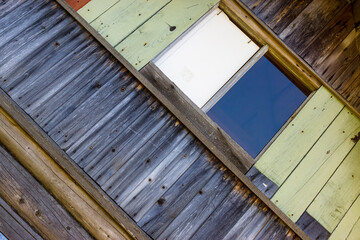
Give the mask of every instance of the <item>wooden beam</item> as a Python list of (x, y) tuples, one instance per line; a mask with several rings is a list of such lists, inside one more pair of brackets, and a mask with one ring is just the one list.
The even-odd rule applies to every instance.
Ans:
[[(36, 149), (41, 149), (47, 160), (58, 166), (57, 170), (65, 171), (63, 176), (67, 179), (73, 179), (68, 182), (77, 185), (76, 191), (85, 192), (87, 193), (85, 200), (93, 203), (105, 219), (118, 228), (128, 232), (126, 237), (144, 240), (151, 239), (103, 190), (87, 175), (79, 167), (73, 160), (60, 149), (53, 140), (49, 138), (45, 132), (7, 95), (4, 91), (0, 89), (0, 108), (4, 109), (10, 117), (16, 121), (18, 131), (22, 131), (23, 134), (27, 133), (27, 140), (35, 146), (36, 144)], [(44, 178), (43, 183), (45, 187), (50, 182)]]
[(326, 87), (330, 92), (338, 98), (353, 112), (360, 118), (360, 113), (323, 79), (306, 63), (295, 53), (288, 47), (263, 23), (240, 1), (234, 0), (221, 0), (219, 7), (223, 10), (236, 25), (245, 32), (261, 46), (267, 45), (269, 46), (268, 57), (279, 67), (305, 92), (311, 92), (318, 89), (322, 85)]

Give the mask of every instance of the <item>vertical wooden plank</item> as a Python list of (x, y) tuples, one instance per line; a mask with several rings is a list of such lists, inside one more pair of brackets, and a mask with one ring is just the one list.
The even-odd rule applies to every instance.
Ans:
[(107, 1), (101, 0), (91, 0), (83, 7), (77, 11), (79, 15), (85, 19), (88, 23), (90, 23), (97, 18), (102, 14), (112, 7), (113, 5), (120, 1), (121, 0), (105, 0)]
[(307, 211), (312, 216), (330, 232), (333, 232), (336, 227), (352, 204), (358, 196), (360, 192), (360, 142), (358, 142), (340, 166), (310, 206)]
[(321, 137), (302, 160), (296, 168), (286, 180), (272, 198), (272, 201), (295, 222), (297, 221), (332, 175), (343, 160), (356, 144), (350, 139), (360, 131), (360, 120), (355, 116), (345, 107)]
[(158, 54), (188, 28), (197, 20), (217, 3), (218, 0), (174, 0), (156, 14), (118, 45), (116, 46), (116, 50), (126, 58), (135, 68), (139, 70)]
[(336, 227), (329, 239), (332, 240), (342, 239), (346, 239), (351, 233), (356, 226), (356, 225), (359, 221), (360, 217), (360, 196), (357, 197), (357, 198), (340, 222)]
[(256, 163), (255, 166), (258, 170), (272, 181), (279, 186), (281, 185), (293, 170), (323, 133), (329, 125), (343, 108), (343, 104), (336, 98), (332, 96), (326, 88), (321, 87), (289, 124), (264, 154), (260, 158)]
[(91, 26), (105, 38), (112, 46), (116, 45), (145, 22), (163, 7), (168, 4), (172, 0), (155, 0), (151, 1), (145, 0), (121, 0), (115, 4), (91, 23)]
[(67, 3), (76, 11), (83, 7), (84, 6), (90, 1), (92, 0), (66, 0)]

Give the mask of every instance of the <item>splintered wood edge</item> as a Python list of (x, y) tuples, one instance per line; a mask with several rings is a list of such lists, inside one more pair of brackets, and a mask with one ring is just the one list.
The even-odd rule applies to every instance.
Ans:
[[(147, 240), (151, 239), (134, 221), (134, 220), (125, 213), (100, 187), (65, 153), (17, 104), (0, 88), (0, 109), (2, 109), (18, 124), (22, 131), (26, 132), (30, 136), (33, 141), (28, 144), (37, 144), (48, 154), (49, 158), (56, 162), (81, 189), (87, 193), (89, 197), (87, 198), (90, 202), (95, 201), (102, 210), (106, 213), (105, 218), (109, 222), (115, 222), (120, 227), (124, 229), (129, 236), (127, 237), (142, 240)], [(41, 183), (45, 186), (51, 183), (43, 182)]]

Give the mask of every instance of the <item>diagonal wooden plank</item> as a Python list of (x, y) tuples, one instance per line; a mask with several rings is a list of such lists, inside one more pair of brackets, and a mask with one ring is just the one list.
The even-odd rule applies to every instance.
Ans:
[(115, 4), (121, 0), (105, 0), (107, 1), (101, 0), (92, 0), (89, 2), (83, 7), (77, 11), (81, 17), (82, 17), (89, 23), (91, 23), (93, 21), (109, 9)]
[(258, 170), (276, 184), (280, 186), (311, 148), (342, 109), (343, 105), (337, 98), (332, 96), (329, 91), (322, 86), (316, 93), (283, 131), (276, 140), (260, 158), (255, 165)]
[(297, 221), (332, 175), (343, 160), (355, 145), (351, 138), (360, 131), (360, 120), (355, 116), (345, 107), (339, 115), (312, 148), (275, 194), (271, 200), (295, 222)]
[(187, 29), (197, 20), (217, 3), (218, 0), (174, 0), (156, 14), (118, 45), (116, 46), (116, 50), (126, 58), (136, 69), (140, 69), (144, 66)]
[(360, 218), (360, 197), (359, 195), (349, 210), (335, 229), (329, 238), (330, 240), (345, 239), (350, 235), (355, 227), (360, 227), (358, 223)]
[(347, 211), (360, 193), (360, 142), (358, 142), (340, 166), (321, 191), (310, 206), (307, 211), (313, 217), (330, 232), (333, 232), (335, 228), (344, 216)]
[(172, 0), (155, 0), (151, 1), (145, 0), (121, 0), (115, 4), (91, 23), (91, 26), (98, 32), (113, 46), (117, 45), (119, 43), (130, 34), (155, 14), (162, 8), (168, 4)]

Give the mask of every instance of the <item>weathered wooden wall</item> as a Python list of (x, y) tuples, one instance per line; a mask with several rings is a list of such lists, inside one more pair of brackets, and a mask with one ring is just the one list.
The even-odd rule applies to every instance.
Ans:
[(1, 35), (0, 40), (0, 86), (53, 140), (58, 145), (120, 206), (153, 238), (182, 239), (186, 238), (203, 239), (253, 239), (299, 239), (296, 235), (251, 191), (228, 170), (141, 85), (127, 69), (110, 57), (106, 50), (87, 33), (63, 10), (51, 1), (32, 0), (24, 2), (13, 2), (12, 11), (0, 14)]
[(281, 0), (275, 0), (271, 1), (263, 0), (241, 0), (250, 10), (268, 26), (292, 49), (310, 65), (314, 70), (346, 99), (350, 103), (357, 109), (360, 110), (360, 53), (356, 43), (359, 34), (355, 30), (354, 18), (352, 12), (352, 5), (349, 1), (337, 0), (297, 0), (293, 1)]
[[(0, 231), (9, 239), (92, 239), (90, 234), (57, 202), (52, 195), (49, 194), (41, 184), (34, 179), (31, 174), (24, 169), (10, 153), (8, 153), (4, 146), (0, 145), (0, 210), (2, 213), (0, 215)], [(36, 232), (32, 229), (36, 229), (39, 233)], [(11, 209), (16, 209), (16, 213)]]

